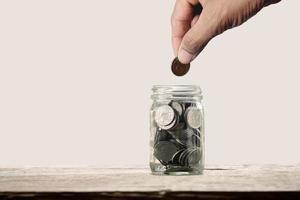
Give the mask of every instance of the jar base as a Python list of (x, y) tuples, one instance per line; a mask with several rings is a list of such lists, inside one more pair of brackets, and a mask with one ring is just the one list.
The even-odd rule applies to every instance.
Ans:
[(194, 168), (189, 167), (177, 166), (169, 166), (169, 168), (162, 167), (161, 165), (156, 165), (156, 166), (151, 168), (151, 171), (153, 175), (157, 175), (161, 176), (166, 175), (180, 176), (195, 175), (202, 175), (203, 173), (203, 171), (201, 167), (199, 169), (199, 166)]
[(182, 176), (197, 175), (201, 175), (204, 173), (200, 172), (194, 172), (196, 171), (188, 172), (181, 171), (179, 172), (153, 172), (150, 174), (154, 175), (163, 176), (167, 175), (174, 176)]

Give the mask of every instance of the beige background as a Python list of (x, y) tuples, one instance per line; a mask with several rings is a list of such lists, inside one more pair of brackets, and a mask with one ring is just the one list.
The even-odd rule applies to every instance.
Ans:
[(147, 165), (149, 156), (149, 131), (148, 114), (150, 103), (151, 86), (155, 84), (198, 84), (203, 88), (206, 113), (206, 160), (208, 164), (271, 163), (291, 164), (300, 162), (300, 127), (299, 118), (300, 108), (299, 77), (300, 69), (299, 50), (300, 42), (299, 13), (300, 2), (295, 0), (284, 1), (277, 5), (268, 7), (241, 27), (229, 31), (213, 40), (193, 64), (190, 72), (185, 78), (176, 78), (171, 74), (170, 63), (173, 57), (170, 39), (170, 18), (174, 1), (170, 0), (143, 1), (139, 0), (120, 1), (36, 0), (0, 1), (0, 165), (95, 165), (104, 166)]

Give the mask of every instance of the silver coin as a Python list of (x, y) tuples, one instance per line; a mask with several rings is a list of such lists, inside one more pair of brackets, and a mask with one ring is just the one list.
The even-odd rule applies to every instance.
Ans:
[(184, 129), (168, 130), (168, 131), (173, 137), (176, 141), (178, 143), (182, 146), (187, 147), (193, 146), (193, 142), (192, 137), (194, 134), (193, 129), (187, 128), (189, 129)]
[(189, 164), (189, 159), (190, 155), (193, 150), (194, 149), (187, 149), (186, 153), (183, 160), (183, 165), (188, 166)]
[(189, 149), (185, 149), (181, 154), (179, 157), (179, 163), (183, 166), (187, 165), (186, 164), (186, 161), (187, 155), (189, 151)]
[(182, 165), (182, 158), (184, 154), (186, 149), (182, 151), (178, 159), (180, 165)]
[(154, 143), (156, 144), (161, 141), (168, 141), (172, 139), (173, 138), (171, 134), (165, 130), (160, 129), (159, 128), (156, 132), (154, 139)]
[(184, 111), (183, 105), (178, 102), (174, 101), (171, 102), (171, 107), (177, 111), (180, 116), (183, 114), (183, 109)]
[(169, 125), (173, 122), (175, 117), (175, 113), (172, 107), (171, 107), (167, 105), (163, 105), (159, 107), (155, 110), (155, 120), (158, 126), (160, 126), (160, 127)]
[(200, 161), (201, 157), (201, 149), (197, 149), (199, 148), (196, 149), (195, 148), (189, 156), (188, 159), (188, 164), (190, 165), (194, 165), (198, 163)]
[(189, 149), (189, 150), (186, 157), (185, 164), (188, 166), (190, 166), (191, 162), (189, 161), (192, 160), (192, 156), (194, 151), (196, 150), (194, 149)]
[(199, 136), (195, 135), (194, 134), (192, 138), (193, 146), (198, 147), (202, 146), (201, 145), (201, 140)]
[(185, 119), (188, 125), (192, 128), (196, 129), (200, 127), (201, 127), (202, 123), (201, 110), (195, 107), (190, 107), (186, 110), (185, 115)]
[(178, 164), (179, 162), (179, 158), (180, 156), (184, 150), (185, 149), (182, 149), (178, 151), (173, 155), (172, 159), (172, 163), (174, 164)]
[(175, 116), (172, 122), (168, 125), (164, 126), (160, 126), (162, 129), (167, 130), (174, 129), (175, 126), (176, 128), (179, 121), (179, 117), (175, 112)]
[(179, 158), (179, 162), (181, 166), (182, 164), (184, 167), (185, 163), (185, 158), (187, 151), (187, 149), (185, 149), (181, 154)]
[(154, 156), (159, 160), (165, 162), (163, 163), (168, 163), (173, 158), (174, 154), (178, 151), (178, 147), (173, 143), (169, 141), (159, 141), (154, 147)]
[(186, 147), (187, 146), (186, 142), (177, 138), (174, 139), (177, 144), (183, 147)]

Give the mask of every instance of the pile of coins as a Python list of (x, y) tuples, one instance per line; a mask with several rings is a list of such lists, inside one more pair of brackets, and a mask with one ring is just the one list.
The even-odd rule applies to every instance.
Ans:
[(155, 124), (154, 132), (154, 149), (153, 154), (161, 164), (167, 167), (174, 166), (188, 167), (192, 167), (198, 164), (202, 157), (202, 144), (201, 142), (202, 138), (201, 134), (202, 120), (202, 113), (196, 104), (185, 102), (176, 101), (172, 101), (167, 104), (159, 105), (154, 111), (154, 116), (153, 116)]

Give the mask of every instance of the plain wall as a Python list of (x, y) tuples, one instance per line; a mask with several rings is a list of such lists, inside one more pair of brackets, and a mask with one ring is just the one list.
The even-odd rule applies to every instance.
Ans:
[(120, 1), (72, 0), (12, 0), (0, 2), (0, 166), (29, 165), (88, 165), (107, 166), (148, 165), (149, 153), (149, 114), (151, 87), (156, 84), (196, 84), (202, 87), (204, 99), (206, 123), (206, 164), (276, 163), (281, 164), (300, 163), (300, 117), (300, 60), (299, 51), (300, 41), (299, 13), (300, 1), (287, 0), (264, 9), (260, 13), (240, 27), (228, 31), (211, 41), (203, 52), (192, 64), (190, 73), (182, 78), (175, 77), (169, 68), (174, 55), (171, 47), (170, 18), (174, 2), (170, 0), (143, 1), (139, 0)]

